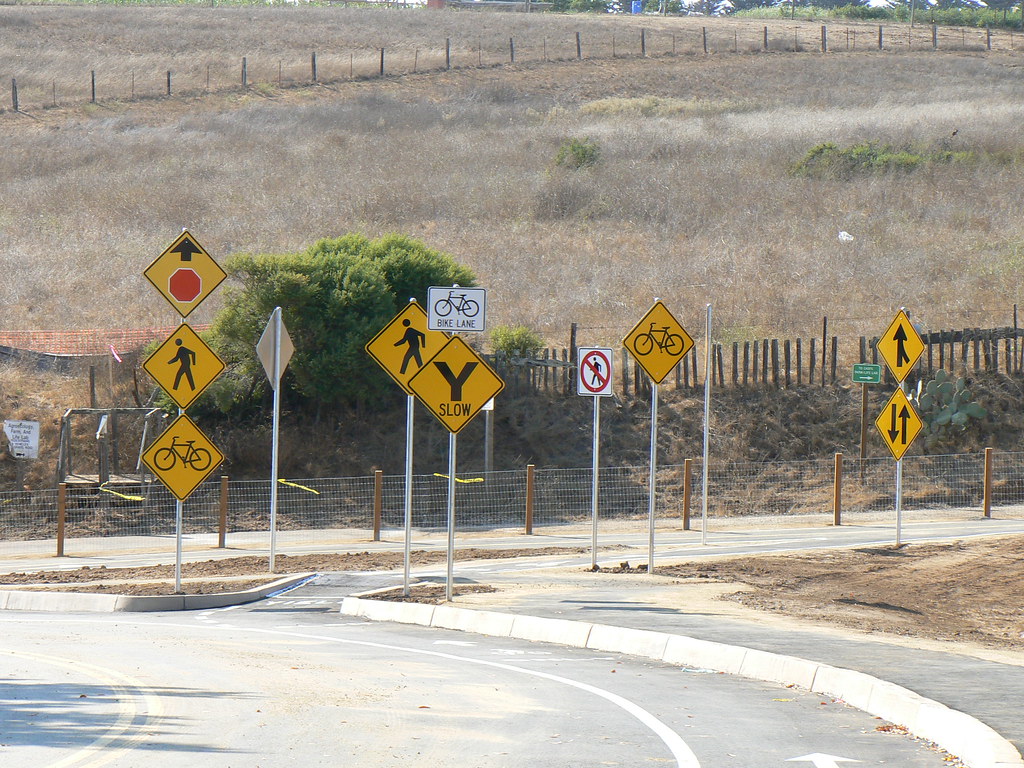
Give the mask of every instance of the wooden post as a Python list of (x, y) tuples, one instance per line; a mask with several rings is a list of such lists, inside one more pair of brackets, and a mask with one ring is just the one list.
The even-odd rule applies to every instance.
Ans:
[(742, 382), (744, 388), (748, 383), (748, 379), (750, 359), (750, 342), (745, 340), (743, 348), (743, 359)]
[(828, 53), (827, 30), (825, 25), (821, 25), (821, 53)]
[(822, 348), (821, 352), (822, 356), (821, 361), (821, 385), (825, 387), (826, 381), (827, 349), (827, 339), (828, 325), (827, 316), (823, 316), (822, 335)]
[(779, 341), (775, 339), (771, 339), (771, 357), (772, 379), (773, 386), (778, 389), (780, 381)]
[(58, 487), (57, 524), (56, 556), (60, 557), (64, 556), (65, 546), (66, 511), (67, 489), (67, 483), (61, 482)]
[(785, 388), (790, 388), (792, 383), (791, 378), (791, 365), (792, 361), (791, 356), (791, 341), (788, 339), (784, 341), (784, 362), (783, 364), (784, 370)]
[(220, 500), (218, 534), (218, 548), (226, 548), (226, 542), (228, 502), (228, 487), (229, 480), (228, 476), (221, 476), (220, 495)]
[(738, 342), (733, 342), (732, 347), (732, 384), (735, 388), (738, 383), (738, 348), (739, 350)]
[(640, 39), (641, 51), (641, 57), (647, 57), (646, 36), (646, 31), (643, 29), (641, 29)]
[(629, 361), (628, 350), (623, 346), (622, 351), (621, 379), (623, 398), (628, 400), (629, 394)]
[(692, 459), (684, 459), (683, 474), (683, 495), (682, 526), (683, 530), (690, 530), (690, 508), (692, 492)]
[(247, 69), (247, 57), (242, 57), (241, 74), (241, 84), (243, 88), (247, 88), (248, 84)]
[(582, 59), (581, 36), (579, 31), (575, 32), (576, 50), (577, 59), (580, 60)]
[(883, 50), (883, 29), (882, 25), (878, 25), (878, 50)]
[(446, 38), (445, 45), (445, 66), (446, 70), (451, 70), (451, 47), (450, 38)]
[(166, 85), (167, 95), (169, 98), (172, 94), (172, 73), (169, 69), (166, 74)]
[(314, 83), (318, 82), (317, 56), (315, 51), (311, 53), (311, 78)]
[(91, 72), (91, 103), (96, 103), (96, 75), (94, 69)]
[[(762, 342), (761, 359), (761, 380), (763, 385), (768, 383), (769, 373), (769, 340), (765, 338)], [(777, 383), (777, 376), (776, 378), (776, 385)]]
[(986, 47), (988, 51), (991, 51), (991, 28), (986, 26)]
[(937, 44), (937, 25), (933, 23), (932, 26), (932, 44), (933, 50), (937, 50), (938, 45)]
[(837, 526), (841, 525), (842, 489), (843, 461), (843, 453), (836, 453), (834, 457), (834, 477), (833, 500), (833, 524)]
[(984, 453), (984, 472), (983, 495), (983, 514), (985, 518), (991, 518), (992, 471), (992, 455), (993, 449), (987, 446)]
[(768, 35), (768, 27), (764, 25), (763, 30), (763, 50), (767, 52), (769, 48)]
[(515, 51), (514, 40), (512, 36), (509, 39), (510, 63), (515, 64)]
[(375, 470), (374, 475), (374, 498), (373, 521), (373, 541), (380, 541), (383, 501), (383, 474), (382, 470)]
[(15, 113), (20, 111), (16, 78), (12, 78), (12, 85), (11, 89), (12, 97), (12, 106)]
[(526, 486), (525, 531), (526, 535), (533, 535), (534, 502), (535, 476), (534, 477), (535, 464), (528, 464), (526, 468)]
[(831, 383), (835, 384), (837, 377), (838, 344), (838, 336), (833, 336), (831, 340), (831, 364), (830, 377)]
[(380, 51), (379, 74), (382, 78), (385, 73), (385, 49), (381, 47)]
[(706, 27), (702, 27), (702, 41), (704, 55), (708, 53), (707, 34)]
[(813, 385), (815, 380), (816, 358), (816, 338), (812, 336), (810, 340), (809, 357), (809, 366), (808, 381), (809, 385)]

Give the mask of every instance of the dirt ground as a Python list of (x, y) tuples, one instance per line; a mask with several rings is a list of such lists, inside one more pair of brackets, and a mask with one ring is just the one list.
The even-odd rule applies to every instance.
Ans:
[[(936, 640), (1013, 651), (1024, 651), (1024, 536), (940, 544), (891, 546), (775, 556), (753, 556), (656, 567), (656, 574), (679, 587), (680, 603), (689, 603), (688, 590), (696, 593), (713, 585), (717, 599), (731, 601), (754, 610), (812, 622), (913, 639)], [(172, 589), (172, 565), (131, 569), (84, 568), (71, 571), (13, 574), (0, 577), (0, 588), (37, 587), (144, 594), (169, 593)], [(190, 593), (239, 590), (269, 581), (267, 557), (252, 556), (183, 565), (183, 588)], [(278, 573), (400, 569), (402, 553), (360, 553), (276, 557)], [(577, 548), (548, 548), (531, 550), (457, 550), (457, 560), (584, 553)], [(414, 566), (444, 561), (445, 552), (413, 552)], [(439, 590), (416, 591), (413, 598), (434, 603), (443, 598)], [(636, 573), (646, 566), (622, 564), (603, 573)], [(586, 580), (586, 570), (571, 576)], [(474, 592), (491, 589), (485, 584)]]

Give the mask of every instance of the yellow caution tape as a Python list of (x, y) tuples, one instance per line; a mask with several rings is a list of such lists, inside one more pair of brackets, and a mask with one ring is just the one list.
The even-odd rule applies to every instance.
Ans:
[(309, 492), (316, 495), (320, 495), (320, 492), (314, 489), (295, 483), (288, 481), (284, 479), (278, 479), (278, 482), (285, 485), (298, 488)]
[(145, 497), (141, 496), (124, 494), (104, 487), (105, 484), (99, 486), (99, 490), (119, 497), (127, 500), (136, 501), (144, 501)]
[[(455, 478), (456, 483), (471, 483), (484, 482), (485, 478), (471, 478), (465, 479)], [(439, 473), (434, 473), (433, 472), (434, 476), (446, 479), (450, 479), (448, 475)]]

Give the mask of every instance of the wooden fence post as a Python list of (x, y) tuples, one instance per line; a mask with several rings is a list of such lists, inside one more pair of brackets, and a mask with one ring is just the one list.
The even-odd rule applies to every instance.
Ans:
[(380, 541), (383, 503), (383, 474), (382, 470), (375, 470), (374, 475), (374, 497), (373, 520), (373, 541)]
[(703, 54), (708, 54), (707, 33), (706, 27), (702, 27), (702, 36)]
[(91, 72), (91, 103), (96, 103), (96, 74), (93, 69)]
[(241, 71), (241, 84), (243, 88), (247, 88), (248, 84), (247, 69), (247, 58), (243, 56), (242, 60)]
[(533, 535), (534, 500), (535, 478), (534, 476), (535, 465), (529, 463), (526, 468), (526, 484), (525, 531), (526, 535)]
[(576, 55), (578, 60), (582, 59), (581, 35), (578, 30), (575, 34), (576, 50)]
[(883, 50), (883, 29), (882, 25), (878, 25), (878, 50)]
[(821, 53), (828, 53), (827, 30), (825, 25), (821, 25)]
[(64, 557), (65, 545), (66, 512), (67, 490), (67, 484), (63, 482), (58, 487), (57, 526), (56, 557)]
[(380, 51), (379, 74), (382, 78), (385, 73), (385, 49), (381, 47)]
[(833, 523), (836, 527), (841, 525), (842, 489), (843, 461), (843, 453), (836, 453), (834, 457), (834, 477), (833, 500)]
[(933, 23), (931, 33), (932, 31), (932, 46), (933, 50), (937, 50), (938, 47), (937, 42), (937, 25)]
[(647, 57), (646, 34), (646, 29), (641, 29), (640, 39), (641, 49), (641, 57)]
[(509, 41), (510, 61), (511, 65), (515, 63), (515, 53), (514, 38), (510, 36)]
[(984, 471), (983, 494), (983, 516), (986, 518), (991, 518), (992, 473), (992, 455), (993, 449), (987, 446), (984, 453)]
[(166, 87), (167, 95), (169, 98), (172, 94), (172, 71), (168, 70), (166, 74)]
[(220, 499), (218, 535), (218, 548), (222, 549), (226, 547), (227, 515), (228, 509), (228, 502), (229, 480), (228, 476), (221, 476), (220, 495)]
[(769, 48), (768, 33), (768, 27), (764, 25), (763, 30), (763, 50), (767, 52)]
[(16, 80), (16, 78), (12, 78), (12, 85), (11, 89), (12, 97), (12, 107), (15, 112), (19, 112), (20, 110), (19, 106), (18, 91)]
[(451, 47), (450, 38), (446, 38), (445, 45), (445, 66), (446, 70), (451, 70)]
[(692, 493), (692, 459), (684, 459), (683, 474), (683, 494), (682, 527), (683, 530), (690, 530), (690, 509)]
[(311, 53), (311, 78), (314, 83), (318, 82), (317, 56), (315, 51)]

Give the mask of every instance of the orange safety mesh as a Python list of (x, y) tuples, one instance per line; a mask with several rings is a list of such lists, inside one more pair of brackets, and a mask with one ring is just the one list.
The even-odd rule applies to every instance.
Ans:
[[(26, 331), (0, 331), (0, 346), (49, 354), (79, 356), (110, 354), (112, 348), (119, 354), (138, 350), (155, 340), (167, 338), (177, 327), (125, 329), (96, 329), (69, 331), (30, 330)], [(193, 325), (197, 332), (207, 330), (210, 325)]]

